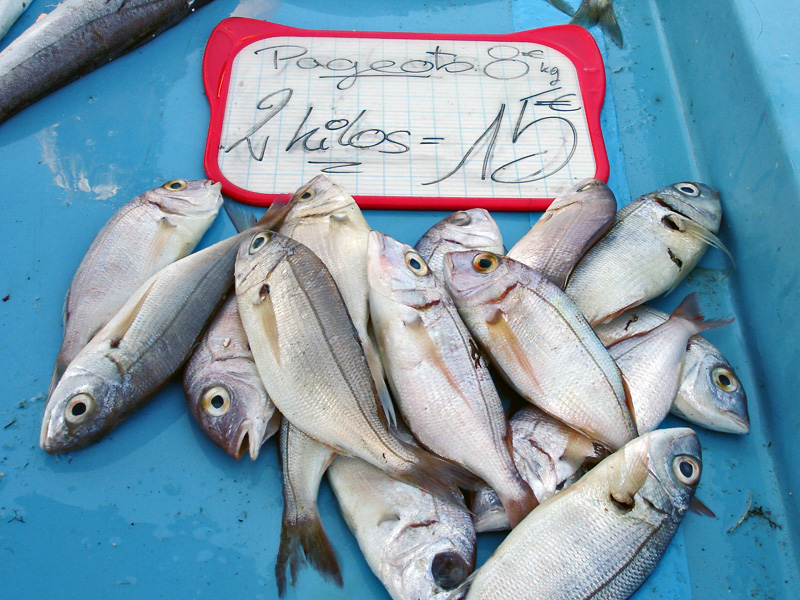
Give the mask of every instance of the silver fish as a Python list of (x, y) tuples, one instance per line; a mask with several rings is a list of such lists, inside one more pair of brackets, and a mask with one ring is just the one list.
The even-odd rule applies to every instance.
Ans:
[(501, 254), (505, 253), (502, 237), (498, 226), (487, 210), (478, 208), (454, 212), (435, 224), (419, 239), (414, 248), (423, 258), (437, 278), (442, 279), (444, 258), (447, 252), (471, 250), (483, 250)]
[(623, 37), (614, 10), (612, 0), (582, 0), (581, 4), (570, 22), (572, 24), (580, 25), (588, 29), (598, 24), (605, 34), (619, 47), (623, 48)]
[(346, 522), (356, 538), (367, 563), (386, 588), (393, 600), (443, 600), (449, 596), (449, 591), (461, 584), (475, 568), (476, 536), (469, 514), (459, 506), (444, 502), (429, 493), (390, 478), (386, 474), (361, 460), (339, 456), (335, 459), (328, 472), (328, 477)]
[(69, 364), (92, 338), (120, 309), (141, 284), (167, 265), (191, 253), (215, 218), (222, 203), (221, 186), (208, 180), (173, 180), (160, 187), (147, 191), (122, 206), (98, 232), (76, 271), (66, 297), (64, 307), (64, 337), (57, 357), (48, 397), (52, 392)]
[(342, 454), (357, 456), (410, 484), (420, 486), (443, 498), (452, 498), (451, 483), (474, 485), (460, 468), (400, 441), (388, 430), (359, 338), (332, 277), (321, 260), (305, 246), (296, 241), (262, 227), (256, 228), (242, 243), (236, 261), (235, 277), (237, 299), (243, 324), (261, 376), (271, 397), (283, 416), (307, 435)]
[(585, 179), (578, 182), (556, 198), (529, 232), (510, 249), (507, 256), (536, 270), (563, 289), (570, 273), (589, 248), (609, 230), (616, 214), (617, 204), (613, 193), (602, 181), (595, 179)]
[[(569, 484), (570, 480), (589, 459), (600, 458), (600, 451), (591, 440), (542, 411), (534, 406), (528, 406), (518, 410), (510, 421), (512, 436), (514, 461), (521, 475), (531, 487), (537, 499), (541, 503)], [(477, 491), (472, 505), (473, 519), (477, 532), (505, 530), (512, 527), (495, 491), (487, 487)]]
[(540, 408), (593, 439), (615, 450), (638, 434), (626, 406), (627, 399), (620, 373), (609, 354), (580, 313), (563, 291), (536, 271), (514, 260), (484, 252), (449, 253), (445, 262), (445, 284), (469, 330), (489, 356), (505, 379), (525, 398)]
[(366, 266), (368, 237), (371, 230), (358, 206), (350, 194), (322, 173), (296, 191), (293, 197), (295, 204), (280, 229), (280, 233), (296, 240), (307, 247), (324, 263), (337, 285), (361, 341), (380, 398), (390, 422), (394, 423), (395, 419), (393, 405), (387, 389), (379, 356), (368, 331), (368, 290)]
[[(611, 319), (626, 310), (671, 290), (692, 270), (709, 246), (714, 245), (728, 252), (713, 233), (703, 225), (669, 207), (661, 198), (664, 194), (660, 190), (658, 199), (646, 196), (639, 198), (618, 211), (613, 228), (595, 244), (578, 264), (570, 277), (565, 290), (593, 326)], [(719, 205), (717, 193), (704, 185), (685, 182), (671, 187), (674, 192), (682, 195), (686, 204), (700, 206), (706, 213), (708, 205)], [(699, 191), (696, 198), (680, 190), (690, 187)]]
[(98, 440), (151, 397), (188, 357), (206, 322), (210, 319), (230, 285), (237, 248), (245, 233), (229, 238), (167, 266), (144, 283), (109, 322), (71, 362), (47, 403), (40, 440), (42, 448), (48, 453), (61, 453), (77, 449)]
[(518, 523), (537, 504), (532, 492), (519, 475), (510, 454), (508, 423), (485, 361), (462, 321), (453, 302), (421, 256), (413, 248), (374, 230), (369, 237), (368, 268), (370, 291), (370, 308), (373, 326), (394, 395), (406, 423), (425, 448), (464, 467), (487, 482), (497, 491), (513, 523)]
[(317, 505), (317, 499), (320, 482), (335, 456), (334, 451), (310, 438), (283, 419), (281, 427), (280, 443), (282, 464), (284, 504), (279, 551), (276, 562), (275, 573), (279, 597), (284, 597), (286, 590), (286, 568), (289, 567), (292, 586), (296, 582), (302, 551), (306, 561), (324, 577), (341, 587), (343, 583), (336, 555), (324, 530)]
[(277, 431), (280, 425), (280, 416), (268, 395), (258, 373), (239, 315), (235, 294), (230, 294), (209, 325), (199, 344), (192, 354), (184, 369), (183, 386), (190, 410), (200, 427), (212, 441), (237, 460), (249, 451), (250, 459), (255, 460), (263, 443)]
[(476, 574), (466, 598), (470, 600), (585, 600), (601, 598), (619, 600), (629, 598), (649, 576), (666, 550), (692, 500), (702, 469), (700, 444), (693, 430), (682, 428), (655, 431), (637, 438), (603, 461), (573, 485), (544, 502), (513, 530)]
[(180, 21), (191, 12), (207, 4), (211, 0), (65, 0), (50, 13), (39, 19), (0, 53), (0, 123), (39, 99), (144, 43)]
[(0, 0), (0, 41), (4, 37), (9, 30), (29, 6), (32, 0)]
[(730, 324), (731, 320), (703, 320), (696, 292), (687, 296), (667, 321), (647, 332), (626, 338), (612, 345), (608, 349), (621, 371), (629, 392), (632, 406), (631, 412), (640, 434), (655, 429), (667, 415), (678, 391), (685, 352), (688, 341), (691, 336), (706, 330)]
[[(695, 335), (690, 338), (686, 348), (678, 391), (670, 411), (674, 414), (700, 426), (717, 431), (745, 435), (749, 430), (749, 420), (746, 393), (732, 366), (717, 348), (700, 335)], [(596, 326), (595, 330), (602, 342), (609, 346), (626, 337), (649, 331), (668, 320), (670, 315), (645, 305), (626, 311), (610, 322)]]

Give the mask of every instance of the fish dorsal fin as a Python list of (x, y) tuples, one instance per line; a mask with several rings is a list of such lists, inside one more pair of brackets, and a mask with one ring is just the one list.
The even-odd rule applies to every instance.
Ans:
[(610, 496), (617, 502), (632, 507), (635, 501), (634, 497), (644, 484), (648, 477), (648, 455), (649, 449), (647, 444), (633, 444), (620, 451), (619, 460), (612, 461), (609, 466), (609, 474), (608, 479)]
[(133, 304), (128, 303), (107, 325), (108, 330), (104, 332), (104, 339), (108, 340), (109, 345), (112, 349), (118, 347), (120, 343), (136, 319), (146, 301), (156, 282), (156, 277), (153, 277), (145, 289), (143, 285), (139, 297)]

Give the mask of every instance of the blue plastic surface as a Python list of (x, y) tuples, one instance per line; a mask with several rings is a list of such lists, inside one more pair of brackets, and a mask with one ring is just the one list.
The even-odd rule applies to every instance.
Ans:
[[(282, 500), (276, 442), (268, 442), (257, 462), (232, 460), (204, 437), (187, 411), (180, 384), (172, 381), (152, 402), (97, 445), (56, 459), (37, 447), (44, 397), (61, 337), (61, 305), (75, 269), (97, 230), (121, 204), (147, 189), (174, 178), (200, 178), (208, 114), (199, 71), (205, 41), (216, 23), (231, 15), (261, 18), (292, 26), (323, 29), (499, 33), (567, 22), (567, 18), (543, 0), (357, 2), (216, 0), (152, 42), (55, 93), (0, 126), (0, 160), (3, 256), (0, 272), (0, 350), (4, 388), (0, 410), (0, 598), (275, 598), (274, 561), (278, 546)], [(689, 514), (661, 564), (635, 599), (800, 598), (798, 563), (800, 477), (796, 439), (800, 418), (793, 385), (800, 358), (795, 337), (800, 292), (797, 266), (800, 187), (796, 166), (800, 153), (800, 50), (794, 1), (722, 0), (718, 2), (631, 0), (616, 6), (626, 47), (605, 49), (609, 87), (602, 121), (612, 169), (610, 183), (622, 205), (635, 196), (675, 181), (701, 179), (721, 191), (725, 214), (720, 235), (735, 257), (736, 269), (712, 249), (689, 280), (657, 305), (672, 310), (689, 290), (699, 290), (709, 316), (736, 315), (735, 325), (707, 333), (735, 366), (750, 399), (752, 430), (746, 437), (700, 431), (705, 467), (698, 495), (717, 515), (716, 520)], [(305, 569), (289, 598), (389, 598), (364, 561), (326, 483), (319, 498), (323, 520), (341, 561), (345, 587), (339, 590)], [(370, 225), (411, 244), (444, 213), (368, 212)], [(521, 237), (539, 215), (495, 214), (509, 247)], [(4, 46), (51, 6), (37, 0), (0, 45)], [(234, 232), (222, 215), (201, 242), (206, 246)], [(478, 562), (484, 561), (503, 537), (496, 534), (481, 537)], [(755, 512), (730, 533), (747, 508), (751, 492)]]

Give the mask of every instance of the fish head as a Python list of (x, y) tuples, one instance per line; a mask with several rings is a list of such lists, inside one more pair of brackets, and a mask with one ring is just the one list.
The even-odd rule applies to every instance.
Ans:
[(717, 348), (703, 338), (696, 336), (689, 339), (681, 387), (676, 398), (673, 410), (681, 416), (715, 431), (738, 434), (746, 434), (750, 428), (746, 394), (744, 389), (733, 368)]
[(298, 189), (291, 199), (292, 207), (286, 217), (282, 231), (291, 231), (299, 222), (314, 219), (329, 219), (336, 222), (346, 221), (360, 214), (360, 210), (352, 197), (347, 191), (325, 175), (320, 174)]
[(420, 306), (441, 297), (441, 292), (434, 275), (421, 255), (410, 246), (373, 229), (369, 234), (367, 256), (367, 273), (371, 293), (380, 295), (394, 302), (414, 306)]
[(498, 226), (487, 210), (480, 208), (454, 212), (434, 226), (439, 229), (438, 236), (439, 240), (448, 242), (465, 250), (485, 250), (497, 253), (504, 253), (503, 239)]
[(718, 192), (705, 184), (694, 182), (679, 182), (642, 196), (654, 200), (667, 206), (676, 212), (688, 218), (713, 233), (718, 232), (722, 216), (722, 210)]
[(192, 180), (175, 179), (165, 183), (161, 187), (151, 190), (145, 194), (148, 201), (157, 206), (163, 213), (203, 218), (216, 215), (222, 205), (221, 184), (206, 179)]
[(201, 428), (211, 440), (231, 456), (238, 460), (246, 453), (255, 461), (262, 445), (277, 430), (277, 423), (273, 418), (276, 413), (274, 405), (268, 396), (260, 379), (249, 369), (237, 368), (235, 359), (212, 364), (205, 372), (202, 378), (185, 378), (185, 391), (190, 410)]
[(587, 178), (579, 181), (556, 197), (553, 201), (548, 209), (542, 217), (542, 219), (546, 218), (547, 214), (575, 204), (589, 204), (606, 208), (608, 213), (615, 213), (617, 204), (615, 196), (608, 186), (602, 181), (598, 179)]
[(447, 519), (406, 524), (386, 547), (386, 558), (387, 570), (385, 582), (393, 598), (408, 598), (432, 600), (445, 600), (451, 596), (453, 590), (466, 580), (475, 568), (475, 536), (467, 514), (463, 513), (464, 522)]
[(249, 234), (245, 235), (239, 247), (235, 264), (235, 288), (238, 297), (255, 288), (259, 290), (264, 286), (268, 289), (266, 282), (269, 276), (284, 260), (291, 253), (301, 246), (298, 242), (271, 230), (266, 226), (259, 226), (251, 229)]
[(645, 439), (647, 444), (647, 480), (640, 493), (644, 496), (650, 505), (670, 514), (683, 514), (689, 507), (702, 472), (702, 463), (700, 442), (694, 431), (688, 428), (674, 428), (653, 431), (637, 439)]
[(40, 437), (40, 445), (43, 450), (51, 454), (58, 454), (79, 449), (99, 439), (112, 429), (120, 419), (117, 403), (124, 403), (126, 380), (120, 380), (119, 373), (113, 366), (103, 364), (102, 361), (82, 361), (81, 366), (70, 365), (54, 390), (46, 406)]
[(529, 279), (530, 274), (537, 273), (531, 269), (526, 270), (522, 264), (495, 253), (483, 251), (450, 252), (445, 256), (444, 267), (444, 284), (458, 306), (474, 306), (499, 302), (512, 288)]

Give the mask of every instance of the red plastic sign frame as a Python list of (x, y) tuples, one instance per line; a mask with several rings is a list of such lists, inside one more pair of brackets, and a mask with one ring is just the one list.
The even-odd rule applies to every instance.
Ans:
[[(262, 39), (280, 36), (326, 38), (364, 38), (443, 41), (449, 40), (515, 42), (530, 42), (550, 47), (566, 56), (576, 69), (596, 167), (595, 178), (608, 181), (609, 165), (600, 124), (600, 114), (605, 94), (605, 73), (601, 55), (594, 39), (584, 28), (572, 25), (561, 25), (502, 35), (440, 34), (397, 32), (358, 32), (305, 30), (252, 19), (232, 17), (221, 21), (213, 31), (206, 46), (203, 62), (203, 81), (211, 112), (209, 129), (204, 157), (204, 167), (209, 178), (222, 183), (225, 194), (239, 201), (258, 206), (267, 206), (276, 198), (287, 197), (295, 190), (287, 190), (287, 194), (268, 194), (250, 191), (230, 182), (223, 173), (218, 163), (218, 159), (233, 62), (242, 49)], [(455, 210), (479, 207), (489, 210), (508, 211), (544, 211), (553, 198), (443, 197), (354, 195), (361, 208), (374, 209), (424, 210)], [(298, 181), (297, 188), (306, 182)]]

